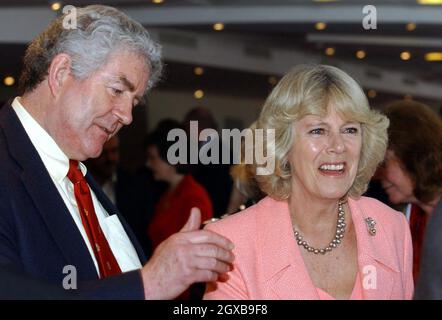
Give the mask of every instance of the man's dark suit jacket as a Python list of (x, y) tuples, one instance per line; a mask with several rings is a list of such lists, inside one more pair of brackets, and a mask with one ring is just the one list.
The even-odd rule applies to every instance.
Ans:
[(423, 246), (423, 251), (420, 270), (420, 277), (419, 277), (415, 292), (415, 299), (421, 299), (442, 300), (442, 200), (440, 200), (433, 213), (428, 223), (425, 239)]
[(65, 290), (54, 284), (48, 283), (42, 280), (35, 279), (16, 270), (1, 266), (0, 267), (0, 300), (13, 300), (24, 299), (28, 300), (32, 299), (45, 300), (75, 300), (84, 299), (83, 297), (79, 296), (77, 290)]
[[(68, 265), (76, 266), (78, 281), (78, 291), (83, 297), (101, 299), (140, 299), (144, 297), (143, 287), (139, 271), (134, 271), (102, 280), (98, 279), (96, 269), (86, 245), (65, 204), (31, 141), (10, 104), (6, 104), (0, 110), (0, 264), (29, 276), (62, 286), (64, 277), (63, 268)], [(115, 207), (90, 176), (86, 174), (86, 179), (97, 198), (110, 215), (117, 214), (124, 228), (133, 244), (142, 264), (146, 262), (145, 256), (134, 235)]]

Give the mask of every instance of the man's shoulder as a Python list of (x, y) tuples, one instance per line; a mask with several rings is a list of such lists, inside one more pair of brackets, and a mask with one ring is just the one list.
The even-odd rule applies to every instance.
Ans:
[(0, 125), (0, 164), (1, 162), (0, 171), (0, 183), (7, 183), (8, 179), (12, 178), (12, 173), (13, 169), (15, 166), (15, 162), (13, 161), (12, 160), (10, 152), (8, 145), (7, 139), (5, 135), (2, 127)]

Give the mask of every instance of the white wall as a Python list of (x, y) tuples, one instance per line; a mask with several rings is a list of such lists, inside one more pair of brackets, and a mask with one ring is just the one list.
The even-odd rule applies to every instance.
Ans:
[(229, 118), (233, 118), (242, 121), (242, 125), (246, 127), (256, 120), (263, 104), (265, 100), (240, 97), (236, 97), (206, 93), (202, 99), (195, 99), (192, 92), (181, 92), (165, 90), (153, 90), (148, 97), (147, 121), (149, 130), (154, 129), (158, 122), (165, 118), (171, 118), (178, 121), (182, 121), (186, 113), (193, 108), (197, 106), (204, 106), (211, 110), (218, 124), (220, 129), (225, 128), (225, 121)]

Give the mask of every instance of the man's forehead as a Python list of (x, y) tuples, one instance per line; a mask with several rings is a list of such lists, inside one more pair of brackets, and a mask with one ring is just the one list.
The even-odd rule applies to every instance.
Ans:
[[(148, 62), (144, 59), (142, 55), (137, 53), (126, 50), (117, 50), (108, 57), (108, 62), (103, 66), (104, 71), (112, 75), (113, 78), (122, 82), (127, 80), (134, 87), (138, 85), (142, 86), (144, 85), (143, 81), (146, 80), (146, 86), (149, 76), (149, 70), (150, 70)], [(139, 80), (139, 84), (137, 83)]]
[[(129, 91), (132, 92), (138, 91), (137, 94), (140, 98), (144, 95), (148, 82), (148, 77), (144, 82), (142, 78), (138, 80), (139, 82), (132, 80), (131, 75), (127, 72), (128, 73), (122, 72), (109, 72), (111, 73), (106, 73), (106, 77), (109, 81), (121, 84), (128, 88)], [(134, 74), (132, 77), (135, 78)], [(138, 84), (138, 88), (136, 87)]]

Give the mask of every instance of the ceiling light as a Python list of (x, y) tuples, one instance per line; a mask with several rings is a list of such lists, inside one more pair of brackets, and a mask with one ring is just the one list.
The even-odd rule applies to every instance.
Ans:
[(164, 0), (153, 0), (151, 1), (155, 4), (160, 4), (164, 2)]
[(410, 59), (411, 57), (411, 53), (407, 51), (403, 51), (405, 52), (401, 52), (400, 57), (402, 60), (406, 61)]
[(278, 81), (277, 77), (273, 76), (270, 76), (268, 79), (269, 84), (272, 84), (270, 85), (275, 86), (278, 82)]
[(14, 85), (15, 81), (14, 77), (10, 76), (8, 76), (4, 78), (4, 83), (6, 86), (10, 86)]
[(320, 31), (321, 30), (322, 30), (326, 29), (327, 25), (326, 23), (322, 22), (317, 22), (315, 25), (315, 29)]
[(194, 96), (196, 99), (200, 99), (204, 96), (204, 92), (201, 90), (199, 89), (194, 92)]
[(195, 67), (194, 70), (194, 74), (198, 76), (202, 75), (204, 73), (204, 69), (201, 67)]
[(425, 60), (428, 61), (442, 61), (442, 52), (430, 52), (426, 54), (425, 55)]
[(327, 49), (326, 47), (325, 54), (328, 56), (333, 56), (335, 53), (335, 49), (332, 47), (328, 47)]
[(376, 97), (377, 96), (377, 92), (375, 90), (371, 89), (368, 91), (368, 97), (372, 99)]
[(51, 4), (51, 8), (53, 11), (57, 11), (60, 10), (61, 6), (61, 3), (59, 2), (55, 2)]
[(423, 5), (440, 5), (442, 4), (442, 0), (417, 0), (417, 3)]
[(224, 24), (222, 23), (216, 23), (213, 25), (213, 29), (217, 31), (220, 31), (224, 29)]
[(359, 59), (364, 59), (366, 56), (366, 54), (364, 50), (358, 50), (356, 53), (356, 57)]
[(410, 31), (414, 31), (416, 28), (417, 27), (415, 23), (408, 23), (406, 26), (406, 30), (412, 32)]
[(412, 100), (413, 99), (412, 95), (408, 94), (407, 93), (404, 97), (405, 100)]

